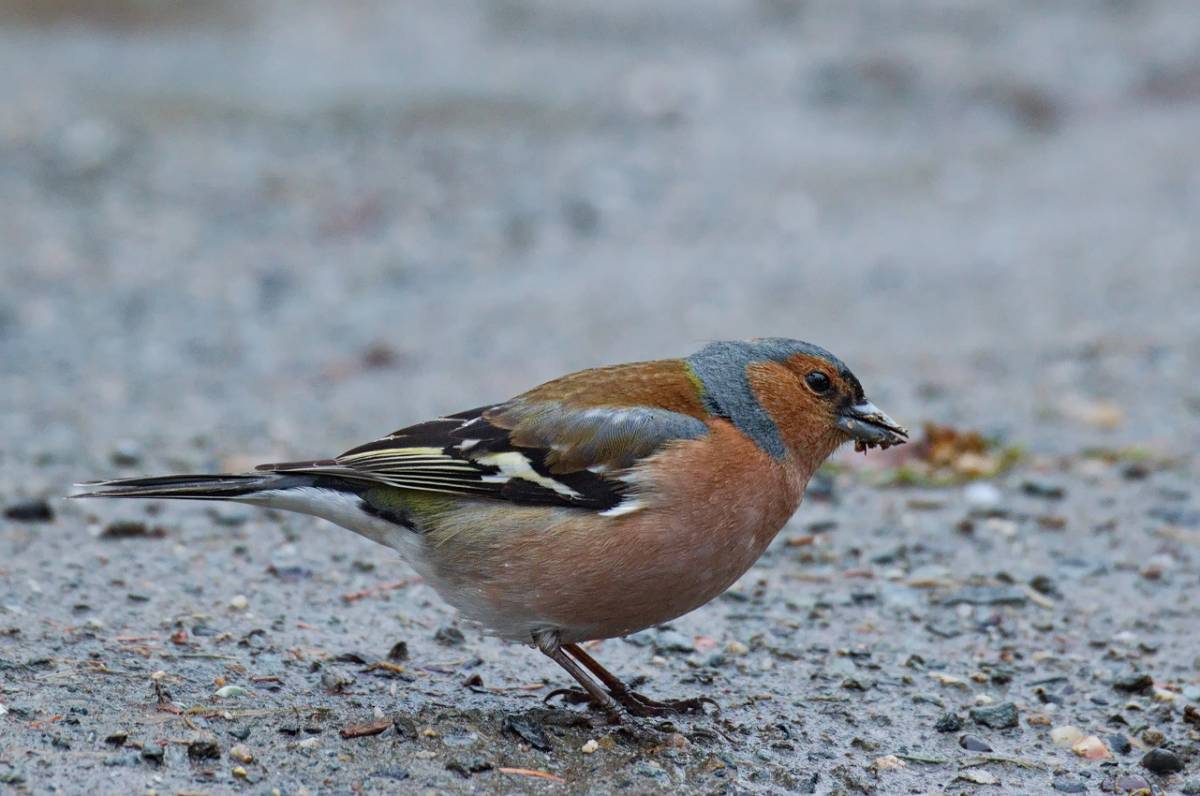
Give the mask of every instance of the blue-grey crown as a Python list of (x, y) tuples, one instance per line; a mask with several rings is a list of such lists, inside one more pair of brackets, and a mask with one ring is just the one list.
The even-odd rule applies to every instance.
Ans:
[(759, 402), (748, 381), (747, 366), (756, 362), (783, 362), (800, 353), (826, 360), (838, 373), (848, 378), (857, 388), (857, 382), (844, 363), (827, 350), (807, 342), (786, 338), (758, 338), (744, 341), (718, 341), (710, 343), (686, 360), (703, 386), (703, 399), (706, 410), (715, 416), (725, 417), (774, 458), (783, 458), (787, 452), (779, 429)]

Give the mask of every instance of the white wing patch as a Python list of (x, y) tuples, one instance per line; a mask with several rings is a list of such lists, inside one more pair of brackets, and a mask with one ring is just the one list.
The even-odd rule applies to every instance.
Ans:
[(645, 508), (645, 504), (635, 496), (628, 496), (615, 506), (605, 511), (599, 512), (599, 516), (610, 517), (616, 517), (632, 513)]
[(513, 479), (522, 479), (552, 490), (557, 493), (572, 498), (580, 498), (579, 493), (555, 479), (544, 476), (536, 471), (522, 453), (509, 451), (487, 454), (474, 459), (477, 463), (498, 468), (499, 473), (483, 476), (482, 480), (486, 482), (503, 483)]

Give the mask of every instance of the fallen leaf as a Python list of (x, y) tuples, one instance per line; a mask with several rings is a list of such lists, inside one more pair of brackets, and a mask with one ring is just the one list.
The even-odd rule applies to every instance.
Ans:
[(391, 719), (385, 718), (366, 723), (350, 725), (344, 727), (339, 731), (342, 738), (354, 738), (378, 735), (387, 730), (393, 723)]

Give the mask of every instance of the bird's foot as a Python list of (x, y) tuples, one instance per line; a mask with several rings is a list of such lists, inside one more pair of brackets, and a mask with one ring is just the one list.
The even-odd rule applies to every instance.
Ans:
[(683, 714), (705, 714), (704, 705), (710, 705), (719, 712), (719, 706), (712, 698), (700, 697), (662, 701), (652, 699), (631, 690), (609, 693), (629, 714), (640, 717), (660, 717)]
[(547, 694), (543, 699), (543, 703), (547, 703), (556, 698), (561, 697), (565, 704), (577, 705), (590, 703), (594, 703), (592, 696), (582, 689), (578, 688), (558, 688)]
[[(712, 698), (702, 697), (663, 701), (655, 700), (632, 690), (608, 691), (612, 698), (629, 715), (642, 718), (656, 718), (684, 714), (705, 714), (705, 705), (709, 705), (719, 711), (719, 706)], [(543, 701), (547, 703), (556, 698), (561, 698), (564, 704), (577, 705), (590, 704), (603, 708), (607, 707), (597, 703), (594, 698), (584, 690), (575, 688), (560, 688), (552, 691), (544, 697)]]

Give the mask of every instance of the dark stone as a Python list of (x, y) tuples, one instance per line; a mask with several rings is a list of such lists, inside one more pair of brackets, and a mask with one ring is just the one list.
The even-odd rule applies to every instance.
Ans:
[(446, 762), (445, 767), (448, 770), (458, 774), (464, 778), (469, 778), (475, 773), (491, 770), (495, 766), (485, 758), (476, 755), (472, 756), (460, 756), (452, 758)]
[(142, 456), (141, 450), (135, 441), (129, 440), (119, 441), (110, 454), (110, 460), (113, 465), (120, 467), (131, 467), (137, 465), (141, 462)]
[(54, 520), (54, 513), (49, 503), (43, 499), (33, 499), (18, 502), (7, 506), (4, 510), (4, 516), (8, 519), (31, 522), (50, 522)]
[(943, 733), (956, 732), (962, 729), (964, 723), (962, 718), (957, 714), (953, 712), (946, 712), (940, 716), (934, 726), (935, 730)]
[(355, 678), (353, 674), (337, 668), (328, 668), (321, 674), (321, 683), (324, 688), (333, 693), (340, 693), (355, 682)]
[(528, 715), (518, 714), (509, 714), (504, 717), (502, 727), (503, 733), (516, 736), (532, 747), (541, 751), (551, 751), (552, 745), (541, 724), (537, 719)]
[(461, 630), (453, 626), (442, 626), (436, 632), (433, 639), (444, 646), (462, 646), (465, 642), (465, 637)]
[(655, 650), (660, 653), (680, 652), (685, 653), (694, 651), (694, 644), (692, 640), (683, 634), (673, 629), (664, 628), (658, 630), (654, 638), (653, 643)]
[(980, 738), (969, 734), (965, 734), (959, 737), (959, 745), (964, 749), (970, 751), (988, 753), (993, 751), (992, 747)]
[(1185, 768), (1183, 762), (1177, 754), (1165, 748), (1156, 748), (1148, 752), (1141, 760), (1141, 765), (1156, 774), (1168, 774), (1180, 772)]
[(416, 722), (410, 717), (399, 714), (392, 717), (393, 725), (397, 735), (400, 740), (415, 740), (418, 736), (418, 732)]
[(1077, 780), (1064, 777), (1059, 777), (1052, 781), (1052, 788), (1057, 791), (1065, 793), (1087, 793), (1087, 788), (1085, 784)]
[(409, 653), (406, 641), (398, 641), (392, 646), (387, 654), (387, 660), (395, 662), (403, 662), (409, 658)]
[(118, 520), (110, 523), (102, 530), (101, 537), (107, 539), (150, 538), (162, 538), (166, 536), (166, 529), (158, 526), (152, 528), (144, 522), (131, 520)]
[(104, 758), (103, 765), (111, 767), (126, 766), (137, 765), (140, 759), (139, 753), (135, 751), (126, 753), (118, 754)]
[(1132, 746), (1130, 741), (1125, 735), (1118, 733), (1107, 735), (1105, 739), (1109, 747), (1114, 753), (1123, 755), (1131, 752)]
[(1113, 784), (1114, 788), (1117, 792), (1124, 793), (1143, 791), (1149, 793), (1151, 790), (1151, 785), (1147, 780), (1140, 776), (1127, 774), (1117, 777)]
[(1051, 577), (1043, 574), (1032, 577), (1028, 584), (1035, 590), (1043, 595), (1054, 596), (1058, 594), (1056, 583)]
[(221, 749), (218, 743), (212, 739), (199, 739), (191, 741), (188, 745), (187, 750), (188, 757), (194, 760), (217, 759), (221, 756)]
[(128, 733), (122, 730), (118, 730), (105, 737), (104, 741), (106, 743), (118, 746), (124, 745), (128, 737)]
[(999, 730), (1017, 727), (1019, 722), (1017, 707), (1009, 701), (995, 705), (974, 708), (970, 710), (970, 717), (978, 724)]
[(1042, 481), (1027, 480), (1021, 484), (1021, 489), (1024, 494), (1034, 497), (1057, 500), (1065, 497), (1066, 492), (1062, 486)]
[(149, 762), (160, 764), (163, 762), (165, 753), (164, 747), (155, 743), (145, 743), (141, 750), (141, 757)]
[(1134, 672), (1120, 677), (1113, 681), (1113, 687), (1117, 690), (1132, 693), (1137, 693), (1150, 690), (1153, 686), (1153, 679), (1150, 674), (1142, 672)]

